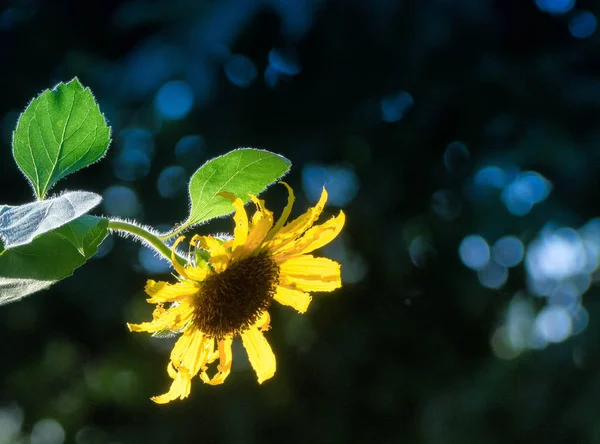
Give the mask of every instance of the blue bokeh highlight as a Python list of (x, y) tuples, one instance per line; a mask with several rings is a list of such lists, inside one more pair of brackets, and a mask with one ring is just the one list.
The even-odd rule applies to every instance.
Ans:
[(192, 89), (186, 82), (180, 81), (171, 81), (162, 86), (157, 93), (155, 100), (155, 106), (159, 114), (166, 119), (173, 120), (184, 118), (191, 111), (194, 101), (194, 97)]
[(464, 265), (472, 269), (477, 270), (485, 268), (488, 264), (490, 260), (490, 249), (488, 244), (484, 238), (478, 235), (469, 235), (462, 240), (459, 246), (459, 256)]

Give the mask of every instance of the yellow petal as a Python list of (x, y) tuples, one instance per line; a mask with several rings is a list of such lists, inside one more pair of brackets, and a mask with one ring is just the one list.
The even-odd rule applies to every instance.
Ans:
[(156, 403), (161, 404), (167, 403), (176, 399), (182, 399), (186, 398), (189, 394), (191, 389), (191, 378), (189, 374), (186, 369), (182, 369), (174, 375), (175, 377), (168, 392), (162, 395), (153, 397), (150, 399)]
[(148, 332), (152, 333), (164, 330), (179, 330), (185, 327), (193, 313), (193, 306), (185, 302), (179, 304), (166, 310), (158, 306), (153, 315), (154, 317), (153, 321), (139, 324), (126, 324), (131, 332)]
[(161, 281), (148, 280), (145, 289), (146, 293), (151, 296), (147, 301), (151, 303), (159, 303), (180, 301), (195, 295), (199, 289), (194, 283), (188, 281), (180, 282), (173, 284), (167, 282)]
[(217, 385), (222, 384), (230, 373), (232, 362), (232, 350), (231, 346), (232, 342), (232, 338), (226, 338), (219, 341), (218, 345), (219, 357), (218, 373), (213, 378), (209, 378), (206, 372), (202, 372), (200, 376), (205, 383), (212, 385)]
[(210, 273), (210, 269), (206, 268), (194, 267), (186, 267), (185, 270), (188, 279), (195, 281), (200, 282), (204, 281), (208, 276)]
[(260, 329), (258, 330), (264, 331), (268, 330), (270, 327), (270, 315), (267, 311), (263, 311), (258, 319), (255, 323), (255, 326)]
[(300, 216), (280, 229), (270, 241), (265, 244), (265, 248), (275, 252), (299, 237), (307, 230), (311, 227), (321, 214), (328, 197), (327, 190), (323, 188), (321, 196), (317, 204), (313, 207), (308, 209), (306, 213)]
[(210, 255), (210, 263), (214, 268), (216, 272), (220, 272), (224, 271), (227, 267), (229, 260), (229, 256), (222, 244), (215, 238), (211, 236), (201, 236), (198, 241), (202, 249), (208, 251)]
[(250, 255), (261, 245), (273, 225), (273, 213), (264, 207), (264, 201), (258, 199), (254, 196), (250, 195), (251, 199), (255, 202), (257, 209), (252, 219), (252, 224), (244, 249), (244, 255)]
[(191, 330), (190, 336), (176, 352), (178, 341), (171, 354), (171, 360), (176, 368), (185, 368), (193, 378), (206, 364), (208, 360), (212, 355), (214, 348), (214, 339), (206, 337), (200, 330), (193, 328), (188, 328), (184, 334)]
[(339, 277), (331, 277), (327, 279), (322, 278), (316, 279), (308, 279), (281, 273), (279, 285), (286, 287), (310, 292), (315, 291), (322, 291), (329, 292), (341, 287), (341, 279)]
[(178, 259), (176, 253), (176, 248), (185, 238), (184, 236), (180, 236), (174, 243), (171, 249), (171, 261), (175, 269), (179, 274), (179, 275), (183, 277), (187, 277), (187, 274), (185, 273), (185, 269), (178, 261)]
[(274, 254), (284, 258), (290, 255), (297, 255), (311, 252), (333, 241), (339, 234), (345, 223), (345, 214), (341, 211), (339, 215), (330, 219), (322, 224), (308, 229), (301, 238), (278, 249)]
[(259, 384), (272, 377), (276, 370), (276, 363), (275, 356), (269, 344), (261, 331), (255, 326), (253, 326), (241, 334), (243, 344), (248, 354), (249, 361), (257, 375)]
[(287, 221), (291, 212), (295, 199), (295, 197), (292, 188), (285, 182), (279, 182), (287, 188), (288, 192), (288, 198), (287, 203), (281, 215), (277, 221), (275, 225), (268, 234), (265, 239), (265, 241), (271, 240), (279, 231)]
[(283, 305), (289, 306), (295, 309), (299, 312), (302, 313), (306, 312), (311, 300), (311, 296), (306, 293), (296, 289), (278, 286), (275, 294), (274, 299)]
[(280, 275), (285, 275), (303, 278), (313, 280), (324, 280), (328, 281), (340, 279), (340, 264), (330, 259), (320, 257), (318, 258), (311, 255), (303, 255), (290, 258), (280, 264)]

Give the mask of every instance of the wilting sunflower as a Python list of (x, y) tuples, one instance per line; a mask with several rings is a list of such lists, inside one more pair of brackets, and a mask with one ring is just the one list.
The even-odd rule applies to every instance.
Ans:
[[(331, 259), (314, 257), (308, 253), (329, 243), (339, 234), (346, 220), (343, 212), (320, 225), (313, 226), (323, 210), (328, 195), (324, 188), (317, 205), (286, 225), (294, 200), (292, 189), (284, 183), (289, 192), (288, 203), (274, 225), (273, 213), (265, 208), (264, 201), (250, 195), (257, 208), (250, 223), (241, 199), (227, 193), (221, 193), (233, 203), (235, 226), (233, 239), (223, 241), (211, 236), (194, 236), (190, 243), (209, 253), (209, 266), (195, 265), (191, 262), (183, 267), (177, 260), (175, 249), (184, 238), (177, 239), (172, 250), (172, 264), (179, 275), (177, 283), (148, 281), (145, 290), (150, 297), (147, 302), (157, 304), (152, 321), (139, 324), (128, 324), (130, 331), (160, 332), (165, 330), (182, 333), (171, 353), (167, 371), (173, 381), (168, 393), (151, 398), (157, 403), (166, 403), (176, 399), (186, 398), (190, 392), (192, 378), (198, 374), (205, 383), (214, 385), (223, 383), (230, 373), (232, 361), (231, 343), (234, 337), (240, 337), (260, 383), (272, 377), (276, 369), (275, 356), (263, 333), (269, 326), (270, 319), (267, 311), (273, 299), (302, 313), (307, 310), (311, 297), (307, 292), (316, 291), (331, 291), (341, 286), (340, 265)], [(208, 365), (218, 360), (217, 372), (211, 378), (207, 373)]]

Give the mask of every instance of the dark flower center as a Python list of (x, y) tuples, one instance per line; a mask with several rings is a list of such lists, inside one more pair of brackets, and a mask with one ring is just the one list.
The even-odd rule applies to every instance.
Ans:
[(205, 280), (198, 296), (194, 316), (194, 322), (199, 329), (209, 336), (219, 338), (232, 334), (237, 335), (255, 323), (263, 312), (269, 307), (278, 285), (279, 267), (267, 254), (263, 253), (256, 256), (250, 257), (231, 263), (224, 272), (213, 274)]

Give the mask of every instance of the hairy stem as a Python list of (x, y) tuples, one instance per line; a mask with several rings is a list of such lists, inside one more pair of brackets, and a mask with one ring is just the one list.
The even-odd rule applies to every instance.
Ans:
[[(128, 222), (113, 220), (109, 220), (108, 229), (124, 232), (132, 235), (152, 247), (168, 260), (171, 261), (171, 249), (166, 245), (163, 242), (159, 237), (143, 228), (134, 224)], [(183, 265), (187, 262), (185, 259), (176, 254), (177, 261)]]

